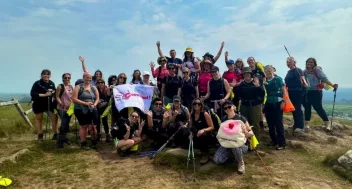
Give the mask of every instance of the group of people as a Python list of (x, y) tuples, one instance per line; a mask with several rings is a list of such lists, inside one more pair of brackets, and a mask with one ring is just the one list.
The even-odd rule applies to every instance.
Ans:
[[(218, 144), (216, 136), (219, 127), (210, 112), (216, 113), (223, 123), (228, 120), (239, 120), (243, 122), (242, 132), (248, 140), (255, 135), (260, 139), (264, 133), (264, 116), (266, 119), (272, 146), (279, 150), (284, 150), (286, 145), (283, 122), (283, 106), (289, 101), (283, 97), (288, 96), (295, 109), (292, 113), (294, 120), (294, 134), (300, 134), (308, 132), (312, 106), (325, 123), (327, 131), (331, 130), (328, 117), (322, 106), (322, 91), (327, 84), (337, 91), (338, 85), (330, 82), (314, 58), (307, 58), (305, 71), (296, 67), (296, 60), (291, 56), (287, 58), (286, 63), (289, 70), (284, 80), (276, 74), (274, 66), (268, 65), (264, 66), (252, 57), (247, 58), (248, 67), (240, 57), (235, 61), (228, 58), (229, 54), (225, 51), (225, 63), (228, 69), (221, 75), (219, 68), (215, 65), (222, 53), (224, 46), (224, 41), (215, 57), (209, 53), (205, 53), (202, 59), (195, 56), (192, 48), (186, 48), (182, 59), (176, 57), (176, 50), (170, 50), (170, 57), (164, 56), (162, 52), (160, 42), (156, 42), (159, 55), (157, 61), (158, 67), (151, 61), (150, 66), (150, 72), (146, 71), (134, 70), (131, 81), (127, 84), (127, 77), (125, 73), (109, 76), (107, 81), (104, 80), (103, 72), (98, 70), (93, 74), (89, 73), (83, 57), (79, 57), (83, 70), (83, 78), (76, 81), (74, 85), (71, 84), (71, 73), (62, 73), (62, 83), (57, 86), (50, 80), (51, 72), (46, 69), (41, 72), (41, 79), (35, 82), (31, 90), (31, 95), (33, 103), (32, 108), (36, 116), (36, 126), (39, 140), (43, 141), (43, 132), (42, 127), (43, 113), (47, 112), (50, 117), (54, 133), (53, 140), (57, 140), (57, 147), (61, 148), (70, 143), (67, 137), (71, 115), (68, 110), (73, 107), (75, 116), (78, 120), (80, 127), (79, 133), (82, 149), (95, 148), (101, 137), (101, 123), (104, 129), (106, 142), (110, 143), (114, 138), (114, 143), (120, 155), (125, 156), (142, 141), (149, 141), (151, 147), (156, 149), (163, 145), (170, 137), (174, 135), (170, 146), (187, 148), (189, 140), (188, 133), (193, 132), (195, 147), (200, 149), (201, 155), (200, 164), (206, 164), (210, 159), (209, 148), (218, 147), (212, 161), (218, 164), (223, 163), (229, 159), (234, 159), (238, 164), (238, 173), (245, 173), (243, 155), (248, 149), (248, 143), (236, 148), (226, 148)], [(126, 108), (120, 111), (116, 107), (113, 99), (113, 87), (126, 84), (154, 86), (154, 94), (152, 104), (149, 111), (144, 112), (135, 107), (132, 112)], [(111, 125), (108, 125), (108, 116), (101, 116), (111, 102)], [(88, 132), (92, 137), (92, 145), (88, 146), (86, 138)], [(156, 83), (151, 82), (150, 77), (156, 78)], [(61, 120), (61, 124), (58, 128), (58, 116)], [(304, 119), (303, 117), (302, 104), (304, 108)]]

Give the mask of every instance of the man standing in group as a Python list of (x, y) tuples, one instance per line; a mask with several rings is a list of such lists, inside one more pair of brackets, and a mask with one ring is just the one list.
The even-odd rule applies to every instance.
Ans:
[[(176, 67), (176, 72), (174, 73), (178, 74), (178, 70), (181, 69), (182, 65), (182, 60), (180, 58), (176, 58), (176, 51), (173, 49), (171, 49), (170, 52), (170, 57), (166, 57), (167, 59), (167, 65), (170, 64), (176, 64), (177, 68)], [(164, 56), (160, 47), (160, 42), (159, 40), (156, 44), (158, 49), (159, 56), (162, 57)]]

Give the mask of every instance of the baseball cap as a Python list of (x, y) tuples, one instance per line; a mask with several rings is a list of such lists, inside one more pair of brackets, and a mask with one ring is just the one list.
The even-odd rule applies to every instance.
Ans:
[(235, 63), (234, 60), (231, 59), (227, 61), (227, 64), (234, 64)]
[(181, 101), (181, 100), (180, 96), (176, 95), (174, 96), (173, 97), (173, 102), (177, 101)]
[(212, 66), (214, 67), (211, 69), (211, 72), (218, 72), (219, 70), (220, 69), (216, 66)]
[(151, 74), (147, 71), (143, 71), (143, 76), (148, 75), (149, 75)]

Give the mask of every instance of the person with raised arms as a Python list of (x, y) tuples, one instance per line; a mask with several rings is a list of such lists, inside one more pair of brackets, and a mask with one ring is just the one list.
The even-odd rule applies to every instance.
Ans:
[[(175, 73), (177, 74), (179, 69), (182, 67), (182, 62), (183, 62), (180, 58), (176, 58), (176, 51), (173, 49), (171, 49), (169, 53), (170, 55), (170, 57), (166, 57), (167, 61), (167, 65), (170, 64), (175, 64), (176, 66), (176, 68)], [(164, 56), (161, 49), (160, 45), (160, 41), (159, 40), (156, 44), (158, 49), (158, 53), (160, 57), (164, 57)]]
[(225, 43), (223, 42), (222, 41), (221, 46), (216, 56), (215, 55), (215, 59), (213, 55), (208, 52), (203, 55), (203, 61), (207, 60), (211, 61), (212, 64), (215, 64), (221, 55), (222, 53), (223, 48)]
[(52, 123), (52, 127), (54, 134), (52, 140), (56, 140), (58, 136), (57, 125), (57, 120), (56, 115), (52, 112), (54, 112), (55, 104), (53, 99), (55, 92), (55, 84), (54, 82), (50, 80), (51, 75), (51, 71), (47, 69), (43, 69), (41, 73), (41, 79), (35, 82), (34, 83), (30, 91), (32, 102), (33, 100), (32, 109), (35, 115), (36, 125), (37, 132), (39, 141), (43, 141), (43, 132), (42, 127), (43, 113), (46, 112), (49, 114), (51, 123)]
[(62, 79), (63, 83), (57, 86), (56, 93), (57, 108), (59, 116), (61, 120), (61, 123), (59, 132), (59, 136), (57, 142), (57, 148), (63, 148), (65, 143), (70, 145), (70, 143), (67, 137), (67, 133), (69, 132), (69, 124), (71, 119), (71, 115), (68, 115), (67, 112), (71, 105), (72, 101), (71, 96), (72, 98), (73, 91), (73, 87), (70, 83), (71, 75), (70, 73), (65, 73), (62, 75)]
[[(169, 73), (166, 65), (167, 61), (166, 57), (159, 57), (157, 61), (157, 62), (160, 66), (156, 69), (155, 70), (155, 66), (154, 62), (152, 62), (150, 63), (151, 71), (153, 78), (157, 78), (157, 85), (158, 91), (161, 92), (163, 78), (164, 79), (167, 75), (168, 77)], [(159, 96), (160, 97), (161, 94), (160, 92)]]
[(83, 77), (84, 83), (79, 85), (75, 86), (74, 91), (72, 97), (73, 102), (75, 103), (74, 108), (74, 113), (77, 118), (80, 125), (80, 131), (79, 131), (81, 143), (81, 149), (89, 149), (86, 140), (87, 130), (89, 130), (92, 136), (92, 148), (96, 150), (97, 139), (98, 139), (96, 127), (99, 118), (97, 109), (97, 105), (99, 102), (99, 93), (97, 88), (91, 84), (92, 76), (89, 72), (84, 72)]
[[(91, 85), (95, 86), (96, 85), (96, 81), (99, 79), (103, 78), (103, 74), (102, 71), (100, 71), (99, 69), (95, 71), (91, 81)], [(79, 60), (81, 61), (83, 72), (86, 73), (84, 72), (89, 72), (86, 66), (84, 57), (80, 56), (79, 55)]]

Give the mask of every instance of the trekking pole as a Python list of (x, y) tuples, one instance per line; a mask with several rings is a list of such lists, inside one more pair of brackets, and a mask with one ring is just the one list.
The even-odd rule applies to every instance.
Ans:
[[(189, 162), (191, 158), (190, 156), (192, 155), (193, 167), (193, 179), (194, 183), (196, 180), (195, 163), (194, 147), (193, 144), (193, 135), (192, 131), (189, 131), (189, 138), (190, 142), (189, 143), (189, 147), (187, 159), (187, 163), (186, 167), (188, 171), (189, 163)], [(186, 176), (186, 173), (185, 175), (185, 182), (189, 181), (188, 180)]]
[(152, 155), (150, 158), (151, 159), (153, 159), (156, 155), (157, 154), (161, 152), (167, 145), (174, 137), (180, 130), (181, 128), (180, 126), (178, 129), (166, 142), (153, 154)]
[(290, 54), (287, 49), (285, 45), (284, 46), (284, 47), (286, 51), (289, 56), (290, 57), (291, 57)]
[(336, 89), (334, 89), (334, 96), (333, 105), (332, 112), (331, 125), (331, 131), (332, 129), (333, 125), (332, 127), (334, 115), (334, 109), (336, 101)]

